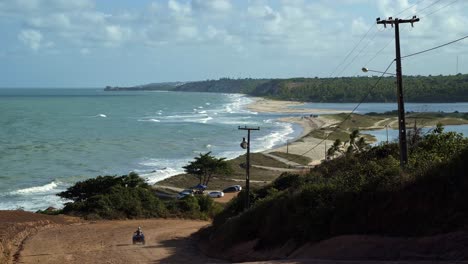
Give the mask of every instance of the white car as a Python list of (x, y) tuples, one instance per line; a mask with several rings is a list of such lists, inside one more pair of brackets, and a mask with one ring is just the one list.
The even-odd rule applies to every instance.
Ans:
[(209, 197), (215, 198), (219, 198), (224, 196), (224, 192), (220, 191), (213, 191), (209, 193), (208, 192)]

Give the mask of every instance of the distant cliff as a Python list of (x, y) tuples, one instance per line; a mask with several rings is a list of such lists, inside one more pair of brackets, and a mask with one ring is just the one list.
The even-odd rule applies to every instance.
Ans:
[(248, 78), (244, 79), (236, 79), (222, 78), (218, 80), (210, 80), (193, 82), (189, 82), (179, 86), (174, 89), (176, 91), (208, 92), (229, 93), (242, 93), (249, 94), (257, 88), (258, 86), (269, 82), (272, 79), (252, 79)]
[(141, 91), (150, 90), (148, 91), (155, 90), (173, 90), (179, 86), (185, 84), (184, 82), (164, 82), (162, 83), (154, 83), (136, 86), (129, 87), (107, 86), (105, 87), (104, 91)]
[[(218, 80), (211, 80), (191, 82), (158, 83), (131, 87), (106, 87), (105, 91), (136, 90), (159, 90), (205, 92), (234, 93), (242, 93), (254, 96), (259, 96), (277, 99), (316, 102), (359, 102), (366, 96), (366, 102), (396, 102), (396, 86), (394, 77), (383, 77), (374, 88), (379, 77), (355, 77), (321, 78), (311, 78), (269, 79), (236, 79), (222, 78)], [(410, 102), (468, 102), (468, 74), (458, 74), (446, 76), (404, 76), (403, 80), (405, 101)]]

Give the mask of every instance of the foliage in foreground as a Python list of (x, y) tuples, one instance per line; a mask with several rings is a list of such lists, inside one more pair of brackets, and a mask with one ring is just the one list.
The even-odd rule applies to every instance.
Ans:
[(189, 196), (179, 200), (161, 201), (147, 183), (135, 173), (130, 173), (129, 175), (117, 176), (100, 176), (77, 183), (57, 195), (63, 198), (71, 199), (73, 202), (67, 203), (63, 209), (63, 213), (82, 216), (91, 219), (123, 219), (142, 218), (165, 217), (178, 217), (202, 219), (212, 218), (215, 214), (221, 210), (221, 206), (215, 203), (211, 198), (203, 195)]
[(468, 178), (465, 173), (468, 169), (468, 140), (453, 132), (443, 133), (439, 126), (435, 132), (413, 141), (410, 147), (410, 157), (409, 166), (404, 172), (400, 172), (398, 150), (397, 144), (382, 145), (361, 153), (344, 155), (340, 158), (324, 163), (305, 176), (284, 174), (269, 186), (255, 191), (251, 196), (253, 203), (251, 209), (243, 212), (243, 195), (230, 202), (223, 212), (216, 216), (211, 230), (210, 243), (215, 247), (229, 247), (240, 242), (257, 240), (257, 249), (269, 248), (292, 243), (298, 246), (304, 243), (317, 241), (342, 234), (374, 234), (412, 236), (429, 235), (457, 230), (466, 227), (468, 222)]

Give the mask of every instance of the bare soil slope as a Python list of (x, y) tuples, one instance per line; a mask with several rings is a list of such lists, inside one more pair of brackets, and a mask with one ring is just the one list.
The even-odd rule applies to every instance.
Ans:
[(17, 256), (18, 251), (22, 248), (24, 239), (33, 235), (43, 229), (59, 225), (74, 223), (79, 222), (81, 219), (64, 216), (50, 216), (21, 211), (6, 210), (4, 211), (0, 211), (0, 252), (3, 252), (0, 256), (0, 263), (11, 263)]
[[(19, 263), (74, 263), (78, 264), (89, 263), (220, 263), (224, 261), (207, 258), (200, 253), (195, 242), (189, 236), (210, 222), (202, 221), (156, 219), (154, 220), (101, 221), (76, 225), (67, 225), (54, 227), (40, 232), (26, 240), (18, 259)], [(146, 238), (146, 245), (132, 245), (132, 233), (141, 225)]]

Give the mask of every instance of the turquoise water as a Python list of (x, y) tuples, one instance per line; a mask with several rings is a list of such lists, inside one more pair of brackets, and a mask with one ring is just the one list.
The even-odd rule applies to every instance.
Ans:
[(105, 92), (100, 89), (0, 89), (0, 209), (11, 209), (22, 208), (29, 210), (43, 209), (49, 206), (60, 207), (63, 202), (53, 194), (63, 190), (75, 182), (99, 175), (122, 175), (134, 170), (152, 183), (182, 172), (182, 167), (196, 155), (210, 151), (216, 156), (233, 158), (245, 152), (238, 146), (247, 132), (238, 130), (238, 126), (259, 126), (262, 130), (252, 132), (252, 151), (260, 151), (282, 143), (299, 135), (301, 130), (294, 125), (275, 121), (280, 115), (260, 114), (244, 110), (246, 104), (253, 100), (240, 94), (184, 93), (170, 92)]
[[(182, 172), (182, 167), (200, 153), (211, 151), (215, 156), (233, 158), (246, 152), (238, 146), (247, 132), (238, 130), (238, 126), (261, 127), (260, 131), (252, 131), (252, 151), (259, 151), (274, 147), (299, 136), (302, 131), (299, 126), (275, 121), (286, 115), (258, 113), (245, 110), (245, 106), (254, 99), (238, 94), (186, 93), (170, 92), (105, 92), (101, 89), (0, 89), (0, 209), (23, 209), (33, 211), (51, 206), (60, 207), (64, 203), (54, 194), (64, 190), (75, 182), (99, 175), (120, 175), (135, 171), (152, 183)], [(436, 104), (418, 108), (462, 112), (468, 104)], [(313, 108), (338, 109), (346, 110), (356, 104), (309, 104)], [(369, 109), (373, 112), (387, 111), (395, 104), (363, 104), (361, 109)]]

